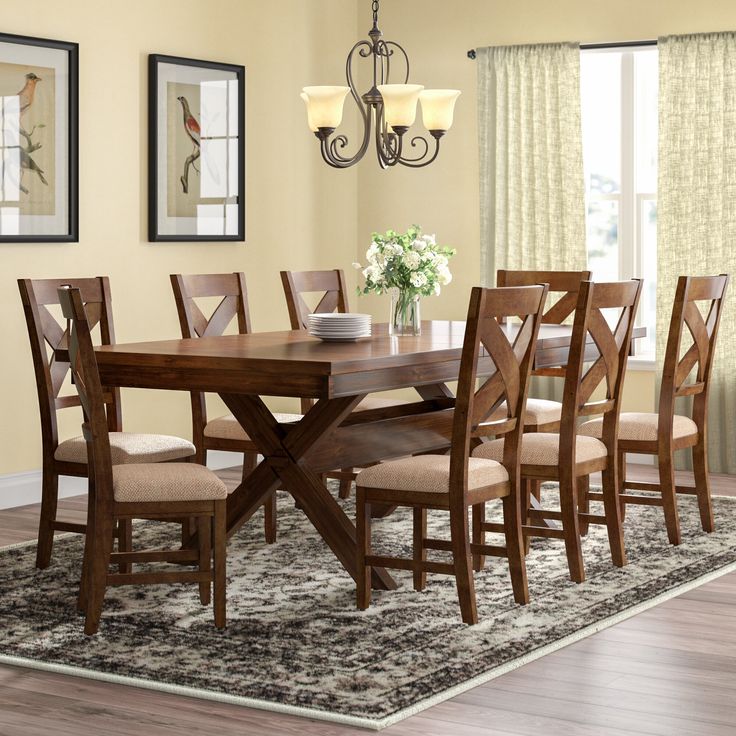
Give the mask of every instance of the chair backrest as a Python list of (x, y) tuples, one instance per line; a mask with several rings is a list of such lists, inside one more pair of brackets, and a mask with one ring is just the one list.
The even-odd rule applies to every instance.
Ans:
[[(281, 277), (287, 304), (291, 326), (293, 330), (307, 329), (307, 318), (310, 313), (324, 313), (339, 312), (344, 313), (349, 311), (345, 278), (341, 269), (318, 271), (281, 271)], [(314, 309), (310, 308), (302, 295), (308, 293), (318, 293), (323, 294)]]
[[(467, 484), (468, 458), (473, 438), (505, 435), (503, 460), (516, 490), (519, 482), (519, 452), (529, 380), (548, 287), (543, 285), (521, 287), (489, 288), (473, 287), (469, 304), (456, 398), (451, 448), (451, 502), (463, 502)], [(478, 389), (479, 361), (489, 362), (492, 371)], [(507, 415), (504, 419), (488, 422), (488, 417), (502, 402), (506, 403)], [(520, 325), (504, 324), (506, 317), (517, 316), (522, 320)]]
[[(729, 279), (728, 274), (708, 277), (695, 277), (681, 276), (678, 280), (665, 352), (659, 404), (659, 422), (662, 427), (672, 427), (676, 397), (694, 396), (693, 418), (702, 431), (707, 413), (707, 401), (710, 377), (714, 360), (717, 335)], [(686, 337), (685, 327), (692, 341), (687, 349), (683, 350)], [(697, 305), (700, 301), (703, 310)]]
[[(58, 289), (64, 285), (69, 285), (79, 290), (81, 300), (86, 306), (91, 331), (99, 324), (101, 344), (111, 344), (115, 342), (109, 281), (107, 277), (76, 279), (19, 279), (18, 283), (30, 340), (40, 411), (44, 457), (51, 458), (58, 444), (57, 409), (80, 406), (78, 394), (60, 395), (69, 369), (68, 354), (69, 324), (60, 324), (49, 308), (59, 305)], [(105, 390), (108, 427), (109, 431), (121, 431), (122, 419), (119, 388)]]
[[(578, 417), (603, 414), (603, 440), (613, 456), (616, 447), (622, 391), (631, 343), (631, 338), (643, 282), (639, 278), (627, 281), (607, 283), (582, 282), (579, 294), (572, 331), (565, 379), (560, 432), (560, 467), (573, 468), (574, 464)], [(603, 398), (590, 402), (593, 392), (602, 384), (604, 388)], [(591, 347), (595, 353), (591, 358)]]
[(62, 287), (58, 289), (58, 300), (64, 316), (69, 321), (68, 345), (69, 365), (74, 383), (82, 408), (85, 420), (82, 426), (88, 450), (90, 478), (94, 478), (94, 503), (108, 504), (112, 503), (112, 465), (104, 395), (91, 336), (91, 331), (96, 315), (93, 308), (92, 322), (79, 288)]
[[(183, 339), (222, 335), (235, 318), (239, 334), (247, 334), (251, 332), (251, 326), (245, 277), (243, 273), (230, 273), (228, 274), (197, 274), (193, 275), (171, 274), (170, 278), (175, 299)], [(194, 438), (200, 437), (207, 422), (205, 394), (201, 392), (191, 392)], [(215, 297), (220, 299), (210, 316), (206, 317), (196, 300)]]
[[(525, 286), (545, 283), (549, 285), (548, 303), (542, 318), (542, 324), (562, 324), (576, 309), (580, 286), (583, 281), (590, 280), (591, 274), (590, 270), (574, 271), (527, 271), (497, 270), (497, 287), (516, 286)], [(535, 371), (533, 375), (548, 375), (564, 377), (566, 367), (548, 367)]]

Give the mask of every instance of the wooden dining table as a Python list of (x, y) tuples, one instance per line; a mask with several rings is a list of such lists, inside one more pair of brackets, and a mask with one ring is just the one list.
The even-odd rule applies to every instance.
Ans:
[[(191, 339), (175, 339), (97, 347), (96, 353), (103, 386), (217, 392), (258, 448), (263, 460), (227, 499), (227, 535), (233, 535), (278, 487), (289, 492), (349, 574), (356, 577), (356, 551), (355, 526), (323, 484), (321, 474), (339, 467), (357, 467), (392, 458), (447, 449), (451, 436), (454, 396), (447, 384), (457, 380), (466, 323), (457, 321), (423, 321), (421, 336), (390, 337), (386, 325), (374, 325), (372, 337), (349, 343), (325, 343), (303, 331), (270, 332)], [(564, 325), (540, 325), (534, 368), (564, 365), (572, 327)], [(262, 397), (315, 398), (316, 402), (301, 420), (281, 425)], [(414, 387), (420, 400), (396, 406), (353, 412), (368, 393)], [(381, 589), (395, 588), (395, 582), (383, 568), (373, 568), (372, 586)], [(479, 376), (494, 370), (489, 358), (479, 358)], [(510, 322), (505, 328), (512, 341), (517, 326)], [(593, 358), (598, 352), (592, 341), (587, 348)], [(639, 327), (634, 337), (646, 334)]]

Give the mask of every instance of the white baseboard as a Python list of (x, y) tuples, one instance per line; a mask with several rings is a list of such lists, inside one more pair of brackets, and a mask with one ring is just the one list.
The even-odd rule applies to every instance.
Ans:
[[(14, 474), (0, 475), (0, 510), (33, 504), (40, 503), (41, 498), (42, 475), (41, 470), (33, 470)], [(242, 454), (209, 450), (207, 466), (214, 471), (242, 464)], [(87, 493), (87, 478), (60, 476), (59, 481), (59, 499)]]

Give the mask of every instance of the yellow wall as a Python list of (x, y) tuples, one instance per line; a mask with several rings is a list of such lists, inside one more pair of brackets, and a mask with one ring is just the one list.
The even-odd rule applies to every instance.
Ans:
[[(731, 0), (569, 0), (465, 0), (455, 3), (444, 0), (386, 0), (381, 7), (381, 26), (387, 38), (400, 42), (406, 49), (412, 65), (411, 81), (433, 87), (447, 87), (463, 90), (457, 104), (454, 127), (444, 139), (438, 161), (420, 171), (403, 168), (383, 172), (370, 162), (359, 168), (358, 260), (363, 259), (373, 230), (402, 229), (415, 222), (430, 232), (436, 232), (440, 242), (457, 247), (458, 253), (451, 263), (455, 281), (439, 297), (422, 300), (422, 313), (425, 318), (464, 317), (469, 289), (480, 281), (476, 79), (475, 63), (466, 58), (467, 49), (483, 46), (563, 41), (598, 42), (650, 39), (660, 35), (736, 29), (736, 3)], [(654, 374), (650, 372), (628, 372), (624, 409), (653, 410)], [(386, 298), (369, 297), (362, 305), (385, 320)], [(359, 8), (359, 30), (366, 31), (367, 10)]]
[[(209, 0), (128, 0), (123, 2), (72, 0), (2, 0), (2, 31), (80, 42), (80, 244), (63, 245), (0, 245), (0, 345), (0, 474), (39, 468), (40, 449), (35, 389), (15, 278), (106, 274), (111, 275), (118, 340), (126, 341), (178, 335), (178, 326), (168, 283), (168, 273), (244, 270), (248, 277), (254, 327), (260, 330), (286, 327), (287, 318), (277, 272), (283, 268), (344, 267), (354, 283), (350, 262), (363, 254), (372, 230), (419, 223), (459, 250), (452, 267), (456, 279), (440, 298), (423, 300), (425, 317), (463, 317), (469, 288), (479, 282), (475, 65), (465, 57), (468, 47), (575, 39), (583, 42), (649, 38), (662, 34), (736, 28), (736, 4), (731, 0), (620, 0), (614, 3), (600, 0), (468, 0), (458, 3), (435, 0), (383, 0), (380, 22), (387, 35), (405, 45), (412, 61), (413, 79), (430, 85), (462, 88), (454, 130), (445, 140), (439, 161), (427, 169), (380, 172), (370, 155), (358, 168), (335, 172), (323, 164), (305, 126), (303, 105), (296, 93), (307, 83), (340, 83), (346, 50), (371, 27), (368, 0)], [(245, 64), (246, 68), (247, 244), (150, 244), (146, 242), (146, 54), (159, 53)], [(189, 433), (189, 403), (184, 395), (127, 391), (124, 396), (126, 429)], [(652, 406), (653, 375), (631, 373), (627, 406)], [(385, 317), (385, 299), (370, 299), (354, 305)], [(78, 417), (72, 413), (61, 427), (66, 436), (78, 430)]]
[[(80, 244), (0, 244), (0, 475), (41, 467), (38, 414), (30, 354), (15, 280), (19, 277), (57, 277), (107, 274), (111, 276), (117, 337), (121, 341), (177, 336), (179, 329), (168, 277), (172, 272), (247, 272), (254, 328), (262, 330), (289, 326), (278, 273), (282, 268), (350, 267), (356, 245), (357, 171), (335, 172), (324, 165), (304, 121), (304, 106), (297, 94), (303, 85), (342, 78), (346, 42), (354, 35), (357, 4), (340, 0), (209, 0), (127, 0), (123, 2), (76, 0), (2, 0), (2, 31), (80, 43)], [(149, 244), (146, 240), (147, 190), (147, 56), (150, 52), (242, 64), (246, 66), (246, 244)], [(190, 434), (189, 400), (184, 394), (129, 391), (124, 394), (125, 429)], [(67, 436), (79, 433), (79, 414), (69, 409), (61, 431)]]

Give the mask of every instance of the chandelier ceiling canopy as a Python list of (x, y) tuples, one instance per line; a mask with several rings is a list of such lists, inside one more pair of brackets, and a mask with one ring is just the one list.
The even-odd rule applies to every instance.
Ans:
[[(439, 153), (440, 139), (452, 126), (455, 103), (461, 91), (445, 89), (426, 89), (421, 85), (409, 84), (409, 60), (406, 52), (398, 43), (384, 40), (378, 25), (379, 1), (372, 0), (373, 25), (368, 34), (370, 40), (362, 40), (355, 44), (348, 55), (346, 65), (347, 86), (307, 86), (300, 95), (306, 104), (308, 126), (319, 140), (322, 157), (329, 165), (340, 169), (350, 167), (362, 159), (368, 149), (373, 134), (378, 160), (381, 167), (386, 168), (400, 164), (407, 167), (420, 168), (433, 162)], [(333, 135), (342, 122), (344, 105), (348, 92), (352, 96), (359, 110), (363, 131), (362, 143), (353, 155), (347, 155), (348, 138), (343, 134)], [(372, 61), (372, 87), (360, 96), (354, 84), (353, 63), (356, 56)], [(415, 122), (418, 101), (421, 106), (423, 123), (434, 143), (419, 135), (408, 138), (407, 132)], [(403, 83), (391, 83), (390, 77), (398, 64), (403, 74)]]

